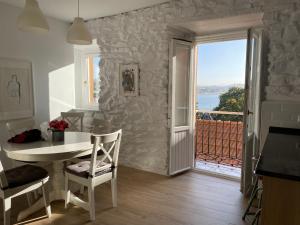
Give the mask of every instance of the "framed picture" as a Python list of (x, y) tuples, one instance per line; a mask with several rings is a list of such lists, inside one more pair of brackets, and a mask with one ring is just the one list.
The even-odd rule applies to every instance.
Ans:
[(130, 64), (120, 64), (120, 94), (124, 96), (138, 96), (139, 94), (139, 67), (137, 63), (134, 63)]
[(0, 58), (0, 120), (7, 120), (24, 118), (28, 117), (32, 117), (34, 113), (33, 88), (32, 74), (31, 63), (27, 61), (12, 59)]

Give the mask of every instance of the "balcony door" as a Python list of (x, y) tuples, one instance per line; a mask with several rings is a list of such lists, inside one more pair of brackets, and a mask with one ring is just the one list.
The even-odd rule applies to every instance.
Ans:
[(193, 96), (192, 98), (193, 89), (192, 62), (192, 43), (185, 41), (173, 39), (170, 44), (170, 56), (169, 99), (169, 117), (170, 139), (169, 169), (169, 175), (173, 175), (180, 172), (193, 168), (194, 155), (193, 128)]
[(262, 56), (263, 34), (261, 29), (251, 29), (248, 31), (247, 52), (246, 72), (245, 87), (245, 101), (244, 122), (245, 126), (244, 133), (244, 145), (243, 158), (242, 177), (241, 188), (244, 194), (247, 195), (251, 189), (253, 181), (253, 173), (258, 158), (259, 152), (260, 128), (261, 94), (261, 84)]

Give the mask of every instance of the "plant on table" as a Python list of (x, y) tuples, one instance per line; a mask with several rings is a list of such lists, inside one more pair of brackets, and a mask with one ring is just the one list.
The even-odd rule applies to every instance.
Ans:
[(50, 122), (49, 123), (49, 128), (53, 131), (61, 131), (61, 132), (65, 131), (65, 129), (69, 127), (69, 126), (67, 122), (63, 120), (54, 120)]

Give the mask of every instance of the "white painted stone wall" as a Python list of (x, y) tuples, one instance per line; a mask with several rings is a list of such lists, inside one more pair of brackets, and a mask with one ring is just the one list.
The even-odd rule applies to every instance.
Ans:
[[(94, 37), (98, 39), (102, 59), (101, 68), (101, 82), (100, 113), (87, 113), (90, 117), (94, 116), (103, 117), (103, 113), (108, 117), (112, 118), (112, 128), (122, 128), (124, 132), (120, 155), (121, 164), (166, 175), (168, 167), (169, 132), (167, 124), (168, 94), (168, 40), (176, 34), (168, 30), (168, 25), (178, 21), (186, 21), (197, 18), (202, 19), (217, 18), (255, 12), (265, 12), (264, 23), (270, 42), (269, 46), (270, 50), (269, 83), (266, 89), (268, 99), (272, 99), (295, 96), (300, 92), (298, 75), (300, 66), (299, 57), (300, 44), (299, 37), (300, 1), (284, 0), (251, 0), (178, 0), (163, 4), (114, 16), (91, 20), (87, 24)], [(124, 97), (119, 95), (119, 64), (137, 62), (140, 66), (140, 97)], [(92, 118), (85, 123), (87, 128), (91, 127)], [(263, 74), (266, 80), (267, 74)]]
[(300, 101), (300, 23), (300, 1), (282, 1), (274, 0), (272, 1), (268, 0), (270, 7), (265, 7), (265, 20), (264, 20), (266, 31), (268, 32), (268, 36), (270, 40), (269, 67), (269, 81), (266, 90), (268, 100), (283, 100)]

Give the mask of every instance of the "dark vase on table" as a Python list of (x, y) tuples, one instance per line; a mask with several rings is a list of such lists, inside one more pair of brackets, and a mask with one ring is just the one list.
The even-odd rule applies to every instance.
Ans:
[(64, 141), (64, 131), (58, 130), (52, 130), (52, 141), (55, 142), (60, 142)]

